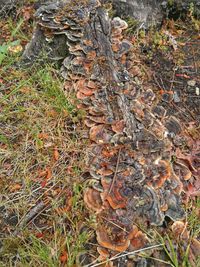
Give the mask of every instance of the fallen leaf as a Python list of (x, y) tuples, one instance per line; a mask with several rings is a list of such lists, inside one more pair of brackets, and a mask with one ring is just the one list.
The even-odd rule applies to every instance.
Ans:
[(68, 254), (66, 250), (65, 250), (61, 253), (60, 260), (62, 263), (67, 263), (68, 259)]
[(40, 133), (39, 135), (38, 133), (38, 138), (43, 140), (47, 140), (49, 138), (48, 134), (44, 133)]
[(46, 179), (48, 180), (52, 177), (52, 173), (50, 168), (47, 168), (47, 174)]
[(40, 238), (44, 237), (44, 234), (42, 232), (39, 232), (34, 235), (38, 238)]
[(55, 147), (54, 150), (54, 154), (53, 154), (55, 162), (56, 161), (58, 161), (59, 157), (59, 153), (57, 147)]
[(102, 151), (102, 155), (107, 158), (111, 158), (112, 157), (118, 153), (118, 150), (116, 148), (110, 147), (105, 147)]
[(41, 186), (43, 189), (46, 185), (47, 183), (47, 180), (45, 180), (41, 182)]
[(31, 88), (26, 86), (24, 88), (23, 86), (20, 90), (20, 92), (24, 93), (25, 94), (29, 94), (31, 92)]
[(10, 192), (14, 192), (20, 190), (22, 186), (20, 185), (22, 184), (15, 184), (9, 187), (10, 191)]
[(72, 166), (68, 166), (66, 169), (67, 174), (72, 174), (73, 172), (73, 167)]
[(112, 130), (116, 133), (122, 133), (124, 129), (125, 125), (123, 120), (116, 122), (113, 124), (112, 125)]
[(31, 7), (26, 7), (22, 9), (23, 17), (24, 20), (27, 21), (31, 18), (33, 11)]
[(54, 118), (58, 116), (58, 112), (57, 112), (53, 109), (51, 110), (50, 110), (46, 112), (47, 116), (53, 117)]
[(41, 177), (46, 176), (47, 172), (46, 170), (43, 170), (39, 171), (39, 172), (38, 176)]

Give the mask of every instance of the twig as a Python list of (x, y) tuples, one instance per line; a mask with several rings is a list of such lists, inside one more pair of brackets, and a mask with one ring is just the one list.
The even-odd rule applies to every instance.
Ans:
[[(46, 204), (42, 201), (41, 201), (31, 209), (26, 215), (26, 216), (23, 217), (23, 220), (22, 220), (17, 224), (15, 232), (13, 233), (16, 234), (20, 231), (19, 230), (20, 229), (24, 227), (24, 226), (28, 224), (42, 212), (46, 209)], [(19, 229), (16, 229), (18, 228), (19, 228)]]
[(118, 168), (119, 166), (120, 156), (121, 152), (121, 148), (119, 148), (118, 156), (117, 161), (116, 167), (113, 179), (108, 193), (109, 195), (111, 192), (113, 187), (116, 180)]
[(173, 70), (173, 72), (172, 81), (170, 87), (170, 91), (172, 91), (174, 84), (175, 79), (176, 67), (176, 63)]
[(123, 254), (122, 254), (115, 256), (114, 256), (109, 259), (99, 263), (95, 264), (92, 263), (88, 265), (83, 266), (85, 267), (94, 267), (99, 266), (105, 263), (109, 263), (107, 262), (111, 261), (124, 257), (138, 253), (152, 249), (156, 248), (161, 247), (164, 245), (162, 244), (158, 244), (160, 245), (156, 245), (152, 246), (137, 250)]
[(198, 69), (195, 58), (194, 48), (192, 49), (193, 61), (196, 74), (197, 72), (198, 74)]
[(42, 212), (49, 208), (50, 208), (50, 204), (49, 203), (47, 204), (44, 203), (43, 209), (41, 205), (41, 209), (37, 211), (37, 214), (35, 211), (35, 215), (34, 213), (31, 219), (29, 215), (29, 218), (26, 218), (30, 220), (26, 220), (28, 221), (24, 223), (26, 224), (21, 227), (26, 227), (24, 226), (31, 224), (29, 223), (33, 223), (31, 222), (36, 219)]
[[(49, 191), (59, 183), (60, 182), (56, 182), (56, 183), (45, 191), (44, 192), (44, 193), (39, 196), (35, 201), (35, 203), (38, 203), (41, 198)], [(28, 214), (30, 213), (33, 208), (30, 208), (20, 220), (16, 226), (17, 228), (20, 224), (21, 225), (22, 222), (27, 215)], [(33, 191), (32, 190), (32, 194), (38, 190), (41, 189), (41, 186), (37, 188)]]
[(160, 77), (160, 79), (162, 86), (165, 91), (167, 91), (164, 84), (162, 77)]
[(122, 227), (115, 223), (109, 220), (102, 216), (100, 217), (105, 220), (111, 224), (112, 224), (123, 231), (127, 233), (128, 233), (128, 231)]
[(153, 77), (156, 84), (161, 90), (163, 89), (159, 82), (158, 81), (155, 75), (155, 73), (153, 73)]
[[(170, 266), (174, 267), (175, 266), (171, 263), (157, 258), (153, 257), (146, 256), (147, 259), (154, 259), (152, 260), (156, 261), (167, 264)], [(142, 253), (141, 256), (142, 258)], [(139, 255), (140, 257), (140, 254)]]
[[(172, 102), (171, 103), (175, 109), (176, 108), (179, 112), (182, 112), (180, 113), (185, 115), (183, 116), (185, 116), (189, 119), (190, 119), (188, 115), (187, 115), (185, 111), (184, 113), (184, 110), (183, 110)], [(184, 106), (185, 109), (187, 109), (188, 113), (189, 113), (193, 120), (197, 120), (196, 119), (191, 112), (187, 107), (188, 106)]]

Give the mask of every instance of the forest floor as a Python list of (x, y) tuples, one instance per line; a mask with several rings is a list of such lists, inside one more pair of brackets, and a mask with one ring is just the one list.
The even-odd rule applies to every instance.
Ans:
[[(59, 69), (52, 65), (36, 66), (23, 70), (15, 66), (20, 59), (21, 53), (31, 37), (34, 24), (32, 7), (28, 6), (20, 10), (15, 18), (0, 19), (0, 170), (0, 266), (46, 266), (50, 267), (59, 266), (77, 266), (77, 259), (85, 249), (85, 245), (92, 235), (95, 227), (95, 215), (90, 214), (83, 204), (83, 192), (88, 183), (84, 178), (85, 152), (87, 145), (86, 132), (83, 121), (85, 116), (84, 111), (77, 109), (77, 101), (75, 95), (64, 93), (62, 89), (64, 82), (59, 75)], [(193, 137), (194, 143), (199, 145), (200, 99), (200, 78), (199, 74), (200, 62), (200, 38), (199, 31), (200, 23), (190, 14), (186, 22), (170, 20), (165, 22), (160, 30), (153, 29), (148, 32), (140, 30), (136, 32), (130, 20), (127, 36), (133, 45), (135, 63), (135, 78), (140, 83), (156, 92), (159, 101), (164, 101), (169, 114), (173, 114), (179, 118), (189, 133)], [(190, 199), (185, 206), (187, 216), (185, 223), (191, 238), (199, 238), (200, 232), (200, 204), (199, 193), (200, 183), (189, 185)], [(184, 256), (166, 243), (165, 251), (168, 258), (166, 266), (200, 266), (200, 260), (185, 252)], [(168, 240), (163, 237), (163, 242), (170, 242)], [(198, 147), (192, 152), (197, 153)]]

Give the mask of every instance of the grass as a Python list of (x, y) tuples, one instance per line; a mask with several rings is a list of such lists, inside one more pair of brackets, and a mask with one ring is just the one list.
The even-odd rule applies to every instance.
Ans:
[(200, 232), (200, 222), (199, 218), (200, 200), (198, 197), (197, 199), (190, 201), (189, 205), (186, 211), (187, 215), (186, 219), (186, 223), (187, 227), (186, 230), (190, 237), (187, 239), (182, 238), (175, 233), (173, 234), (168, 230), (165, 234), (161, 234), (155, 231), (151, 234), (157, 242), (163, 244), (163, 250), (164, 254), (162, 259), (155, 257), (147, 255), (149, 254), (139, 253), (140, 257), (141, 257), (153, 260), (153, 262), (162, 263), (166, 264), (166, 266), (177, 267), (191, 267), (195, 265), (199, 267), (200, 261), (200, 256), (195, 257), (192, 252), (196, 248), (191, 246), (194, 239), (198, 240)]
[[(91, 233), (85, 230), (79, 232), (80, 225), (78, 225), (83, 219), (83, 214), (85, 214), (83, 208), (83, 203), (81, 198), (82, 194), (82, 188), (78, 185), (74, 185), (74, 195), (72, 203), (72, 209), (70, 213), (57, 216), (53, 222), (53, 233), (49, 232), (46, 237), (32, 234), (27, 229), (23, 230), (20, 237), (12, 237), (4, 239), (4, 244), (2, 252), (5, 261), (6, 257), (8, 259), (7, 264), (9, 263), (12, 267), (12, 262), (19, 266), (49, 266), (47, 267), (61, 266), (63, 257), (63, 255), (67, 250), (67, 266), (74, 266), (74, 264), (78, 255), (85, 250), (84, 246), (90, 238)], [(70, 228), (67, 228), (68, 225), (60, 222), (62, 216), (66, 217), (71, 224)]]
[(190, 203), (190, 208), (189, 206), (187, 211), (188, 215), (188, 223), (189, 229), (194, 237), (198, 237), (200, 233), (200, 221), (199, 217), (200, 205), (200, 199), (198, 196), (198, 198), (191, 202)]
[[(84, 230), (80, 232), (83, 226), (89, 225), (89, 216), (83, 205), (82, 195), (85, 187), (84, 183), (80, 184), (82, 172), (84, 165), (84, 153), (87, 143), (80, 139), (84, 130), (82, 121), (85, 113), (76, 109), (76, 98), (72, 92), (64, 92), (62, 80), (54, 65), (34, 66), (28, 70), (17, 69), (14, 63), (19, 61), (21, 52), (9, 47), (15, 48), (29, 39), (24, 32), (25, 22), (20, 20), (15, 27), (13, 22), (9, 19), (5, 27), (6, 33), (5, 40), (0, 46), (0, 58), (1, 62), (0, 73), (2, 78), (0, 82), (0, 167), (0, 188), (1, 192), (0, 201), (0, 237), (2, 245), (0, 251), (0, 266), (64, 266), (73, 266), (79, 253), (84, 252), (84, 246), (91, 233)], [(28, 222), (24, 221), (30, 213), (42, 200), (48, 204), (40, 211)], [(6, 32), (9, 28), (10, 36)]]

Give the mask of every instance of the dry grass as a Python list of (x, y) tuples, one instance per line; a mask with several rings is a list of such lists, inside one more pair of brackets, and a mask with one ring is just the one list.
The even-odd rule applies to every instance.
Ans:
[[(84, 152), (87, 144), (83, 136), (85, 131), (82, 121), (85, 113), (76, 109), (76, 101), (73, 93), (63, 93), (63, 84), (54, 67), (48, 65), (41, 67), (35, 66), (28, 70), (16, 69), (13, 64), (19, 60), (20, 52), (9, 52), (9, 47), (16, 47), (26, 39), (20, 27), (24, 26), (23, 22), (18, 23), (19, 27), (13, 34), (10, 19), (6, 28), (6, 43), (6, 49), (2, 54), (2, 64), (0, 70), (1, 77), (0, 120), (0, 230), (1, 245), (0, 252), (0, 266), (59, 266), (67, 261), (67, 266), (72, 266), (78, 254), (83, 250), (90, 233), (80, 229), (88, 224), (89, 216), (83, 205), (82, 195), (85, 185), (81, 175), (84, 167)], [(10, 29), (10, 38), (7, 30)]]

